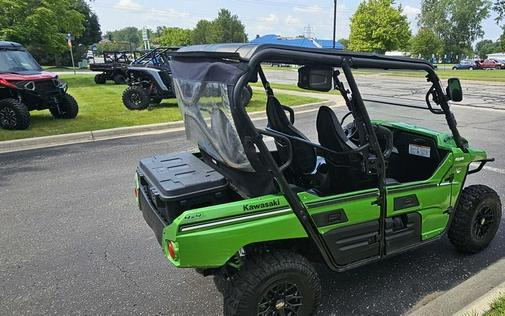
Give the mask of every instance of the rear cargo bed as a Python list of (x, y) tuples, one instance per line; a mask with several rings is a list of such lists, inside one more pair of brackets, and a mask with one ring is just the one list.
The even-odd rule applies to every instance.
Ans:
[(236, 200), (237, 196), (231, 190), (225, 177), (191, 153), (175, 153), (177, 154), (161, 155), (141, 160), (137, 172), (140, 178), (140, 184), (150, 202), (164, 221), (169, 224), (185, 210), (225, 203)]

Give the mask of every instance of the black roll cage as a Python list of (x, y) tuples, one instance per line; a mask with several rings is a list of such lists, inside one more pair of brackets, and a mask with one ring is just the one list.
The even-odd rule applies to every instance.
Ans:
[[(190, 51), (175, 52), (174, 56), (194, 58), (199, 57), (207, 57), (216, 58), (232, 61), (247, 62), (249, 68), (247, 72), (239, 79), (235, 85), (231, 102), (231, 110), (235, 125), (244, 147), (247, 156), (255, 169), (260, 165), (272, 174), (296, 216), (310, 238), (318, 249), (322, 258), (331, 269), (337, 271), (344, 271), (385, 257), (385, 229), (386, 207), (385, 159), (381, 150), (378, 139), (352, 72), (353, 68), (398, 69), (417, 70), (423, 70), (428, 73), (427, 78), (432, 84), (432, 89), (437, 102), (441, 109), (439, 114), (445, 114), (446, 119), (458, 147), (467, 152), (466, 141), (460, 136), (455, 119), (449, 108), (448, 100), (442, 88), (432, 65), (424, 61), (402, 58), (394, 58), (380, 55), (343, 52), (332, 50), (302, 49), (266, 45), (255, 47), (246, 44), (233, 52), (224, 50), (208, 51), (201, 47), (203, 51), (198, 51), (199, 46)], [(279, 166), (263, 140), (263, 135), (281, 139), (287, 141), (290, 152), (292, 147), (290, 141), (300, 141), (323, 150), (330, 150), (316, 144), (272, 130), (261, 130), (256, 128), (242, 105), (235, 101), (240, 100), (242, 90), (248, 83), (257, 81), (258, 72), (262, 76), (261, 66), (262, 62), (271, 62), (306, 65), (311, 64), (323, 65), (342, 68), (352, 95), (352, 106), (348, 106), (354, 117), (361, 121), (369, 146), (357, 150), (366, 154), (368, 150), (375, 155), (375, 163), (374, 168), (377, 173), (379, 194), (377, 204), (380, 208), (379, 235), (380, 247), (379, 256), (370, 258), (345, 266), (339, 266), (334, 259), (329, 248), (318, 231), (307, 210), (284, 176), (283, 171), (290, 164), (291, 158), (284, 165)], [(272, 92), (268, 82), (263, 82), (267, 94)]]

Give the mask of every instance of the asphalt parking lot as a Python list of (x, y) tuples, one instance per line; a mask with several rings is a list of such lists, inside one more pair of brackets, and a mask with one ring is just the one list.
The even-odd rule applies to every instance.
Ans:
[[(158, 153), (184, 151), (192, 148), (181, 131), (174, 133), (137, 137), (4, 154), (0, 154), (0, 306), (1, 314), (108, 314), (217, 315), (222, 314), (222, 297), (214, 287), (211, 279), (202, 277), (192, 270), (175, 269), (164, 260), (155, 238), (136, 207), (132, 192), (134, 172), (139, 159)], [(474, 256), (465, 256), (457, 253), (446, 238), (436, 243), (381, 262), (340, 274), (330, 272), (319, 266), (323, 287), (323, 296), (320, 308), (320, 314), (365, 315), (397, 315), (405, 313), (417, 304), (448, 290), (504, 256), (505, 252), (505, 230), (502, 219), (502, 226), (495, 240), (487, 250)], [(505, 199), (505, 125), (505, 111), (468, 107), (454, 107), (461, 133), (474, 147), (486, 149), (497, 161), (488, 168), (468, 179), (469, 184), (482, 183), (491, 186)], [(416, 110), (394, 108), (370, 104), (369, 109), (372, 118), (401, 120), (436, 129), (446, 129), (443, 117)], [(316, 111), (297, 115), (296, 125), (312, 139), (317, 140), (315, 129)], [(341, 118), (345, 112), (342, 107), (335, 110)]]

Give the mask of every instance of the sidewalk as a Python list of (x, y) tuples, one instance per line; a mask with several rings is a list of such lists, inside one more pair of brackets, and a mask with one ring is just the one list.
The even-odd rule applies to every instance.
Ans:
[(456, 315), (460, 316), (467, 315), (474, 315), (476, 311), (479, 314), (487, 310), (490, 304), (500, 292), (500, 288), (505, 292), (505, 259), (501, 259), (487, 268), (478, 273), (462, 283), (430, 301), (421, 303), (414, 307), (412, 311), (406, 314), (410, 316)]

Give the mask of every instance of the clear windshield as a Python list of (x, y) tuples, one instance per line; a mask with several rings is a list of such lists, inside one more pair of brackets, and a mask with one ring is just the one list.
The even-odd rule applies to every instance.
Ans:
[(13, 72), (35, 71), (39, 71), (42, 69), (39, 65), (28, 52), (19, 50), (0, 50), (0, 73)]
[(185, 123), (185, 128), (188, 139), (195, 143), (208, 154), (214, 158), (230, 167), (247, 171), (253, 171), (253, 170), (246, 156), (241, 142), (234, 124), (230, 109), (229, 93), (227, 84), (220, 82), (205, 82), (178, 79), (174, 79), (174, 86), (179, 106), (183, 115)]

